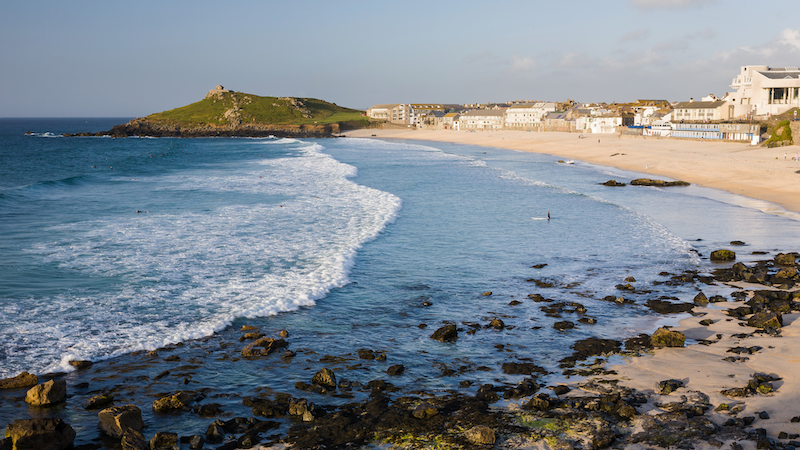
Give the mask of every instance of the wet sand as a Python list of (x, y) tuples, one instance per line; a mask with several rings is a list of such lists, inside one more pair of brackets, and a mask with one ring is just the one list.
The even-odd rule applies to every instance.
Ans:
[(666, 177), (773, 203), (793, 212), (800, 213), (800, 196), (797, 191), (800, 180), (800, 162), (792, 160), (800, 146), (769, 148), (738, 142), (721, 142), (651, 138), (623, 138), (609, 134), (585, 134), (583, 139), (576, 133), (507, 131), (437, 131), (401, 130), (356, 130), (345, 133), (349, 137), (371, 137), (461, 143), (549, 154), (590, 163), (649, 174), (655, 177)]

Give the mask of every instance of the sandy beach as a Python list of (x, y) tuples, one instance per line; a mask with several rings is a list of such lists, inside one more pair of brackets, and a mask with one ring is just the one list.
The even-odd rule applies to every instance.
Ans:
[(347, 137), (372, 137), (461, 143), (556, 155), (560, 157), (649, 174), (655, 177), (666, 177), (773, 203), (793, 212), (800, 213), (800, 197), (796, 188), (800, 180), (800, 163), (791, 159), (800, 148), (796, 146), (769, 148), (737, 142), (716, 142), (650, 138), (621, 138), (616, 135), (587, 135), (582, 139), (575, 133), (504, 131), (476, 131), (379, 130), (366, 129), (346, 132)]

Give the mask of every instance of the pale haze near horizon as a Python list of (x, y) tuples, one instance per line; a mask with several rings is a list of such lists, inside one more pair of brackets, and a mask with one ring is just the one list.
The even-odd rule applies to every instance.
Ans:
[(277, 2), (259, 1), (212, 2), (201, 0), (189, 2), (12, 1), (4, 4), (0, 18), (0, 117), (134, 117), (167, 110), (198, 101), (214, 86), (265, 96), (315, 97), (360, 110), (379, 103), (478, 103), (529, 100), (600, 102), (625, 102), (643, 98), (675, 101), (732, 91), (729, 85), (742, 65), (800, 66), (800, 33), (796, 1), (781, 0), (757, 3), (734, 0), (613, 0), (608, 2), (472, 1), (451, 2), (309, 1)]

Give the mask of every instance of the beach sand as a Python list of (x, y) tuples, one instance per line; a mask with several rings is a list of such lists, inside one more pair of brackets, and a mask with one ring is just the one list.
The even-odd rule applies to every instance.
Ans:
[(800, 196), (797, 189), (800, 184), (800, 162), (791, 160), (800, 146), (769, 148), (738, 142), (722, 142), (650, 138), (623, 138), (610, 134), (584, 134), (581, 140), (578, 133), (504, 131), (435, 131), (402, 129), (386, 130), (367, 129), (346, 132), (347, 137), (371, 137), (461, 143), (556, 155), (560, 157), (649, 174), (655, 177), (666, 177), (773, 203), (795, 213), (800, 213)]
[[(713, 409), (724, 403), (743, 410), (733, 416), (726, 411), (706, 413), (715, 423), (722, 424), (730, 418), (756, 417), (749, 429), (764, 428), (769, 437), (785, 444), (792, 440), (777, 439), (780, 433), (800, 434), (800, 423), (790, 420), (800, 415), (800, 328), (799, 313), (785, 314), (780, 336), (775, 337), (760, 333), (726, 314), (727, 309), (742, 306), (740, 302), (724, 302), (694, 309), (695, 316), (684, 319), (672, 330), (682, 331), (690, 341), (712, 341), (708, 346), (697, 343), (681, 348), (664, 348), (610, 367), (618, 375), (605, 375), (597, 379), (620, 380), (620, 384), (650, 394), (649, 403), (639, 408), (639, 413), (654, 414), (662, 412), (654, 404), (675, 402), (693, 390), (707, 394)], [(360, 130), (346, 133), (351, 137), (371, 137), (452, 142), (550, 154), (560, 157), (680, 180), (777, 204), (789, 211), (800, 212), (800, 196), (797, 191), (800, 163), (792, 160), (799, 147), (793, 146), (772, 149), (740, 143), (689, 141), (652, 138), (620, 138), (615, 135), (586, 135), (582, 140), (575, 133), (418, 131), (406, 130)], [(782, 378), (773, 383), (776, 390), (771, 394), (733, 398), (720, 394), (723, 389), (744, 387), (756, 372)], [(654, 392), (658, 382), (669, 379), (681, 380), (685, 386), (670, 395), (661, 396)], [(732, 347), (762, 347), (753, 354), (737, 354), (729, 352)], [(746, 290), (766, 289), (759, 285), (729, 285)], [(700, 320), (711, 318), (715, 322), (709, 326), (699, 325)], [(753, 441), (741, 441), (744, 448), (756, 448)], [(731, 356), (748, 358), (734, 362), (722, 360)], [(758, 418), (761, 412), (767, 412), (769, 419)], [(579, 390), (580, 382), (573, 382), (570, 386)]]

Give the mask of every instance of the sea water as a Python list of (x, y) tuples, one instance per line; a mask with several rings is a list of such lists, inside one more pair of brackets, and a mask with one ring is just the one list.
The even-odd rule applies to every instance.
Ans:
[[(290, 344), (309, 364), (324, 355), (352, 354), (361, 347), (387, 353), (391, 363), (403, 363), (407, 373), (395, 384), (449, 390), (464, 376), (475, 382), (514, 382), (518, 377), (500, 371), (501, 361), (532, 361), (554, 371), (575, 340), (593, 336), (618, 340), (651, 330), (659, 318), (644, 306), (644, 299), (665, 296), (690, 302), (700, 287), (658, 285), (671, 274), (714, 269), (706, 255), (739, 239), (748, 245), (734, 248), (742, 261), (759, 259), (752, 252), (796, 251), (800, 242), (800, 220), (770, 204), (701, 188), (606, 187), (600, 184), (612, 178), (626, 182), (641, 175), (582, 163), (561, 164), (557, 155), (544, 155), (458, 144), (368, 139), (127, 138), (63, 137), (64, 133), (107, 129), (124, 119), (1, 119), (0, 124), (0, 312), (0, 379), (26, 371), (37, 373), (72, 371), (69, 360), (99, 361), (234, 331), (246, 323), (268, 330), (290, 329)], [(194, 381), (222, 389), (256, 385), (266, 369), (230, 368), (226, 362), (213, 362)], [(552, 318), (526, 296), (538, 293), (557, 302), (578, 302), (588, 310)], [(290, 390), (310, 366), (282, 366), (270, 387)], [(456, 344), (439, 344), (428, 336), (447, 322), (463, 327)], [(380, 368), (358, 367), (339, 375), (365, 382), (384, 374)], [(631, 296), (615, 288), (630, 276), (652, 295)], [(629, 297), (635, 304), (624, 307), (600, 299), (608, 295)], [(496, 317), (508, 326), (501, 332), (485, 328)], [(560, 332), (552, 324), (567, 319), (577, 326)], [(578, 323), (579, 317), (594, 317), (596, 324)], [(459, 375), (441, 376), (449, 367)]]

